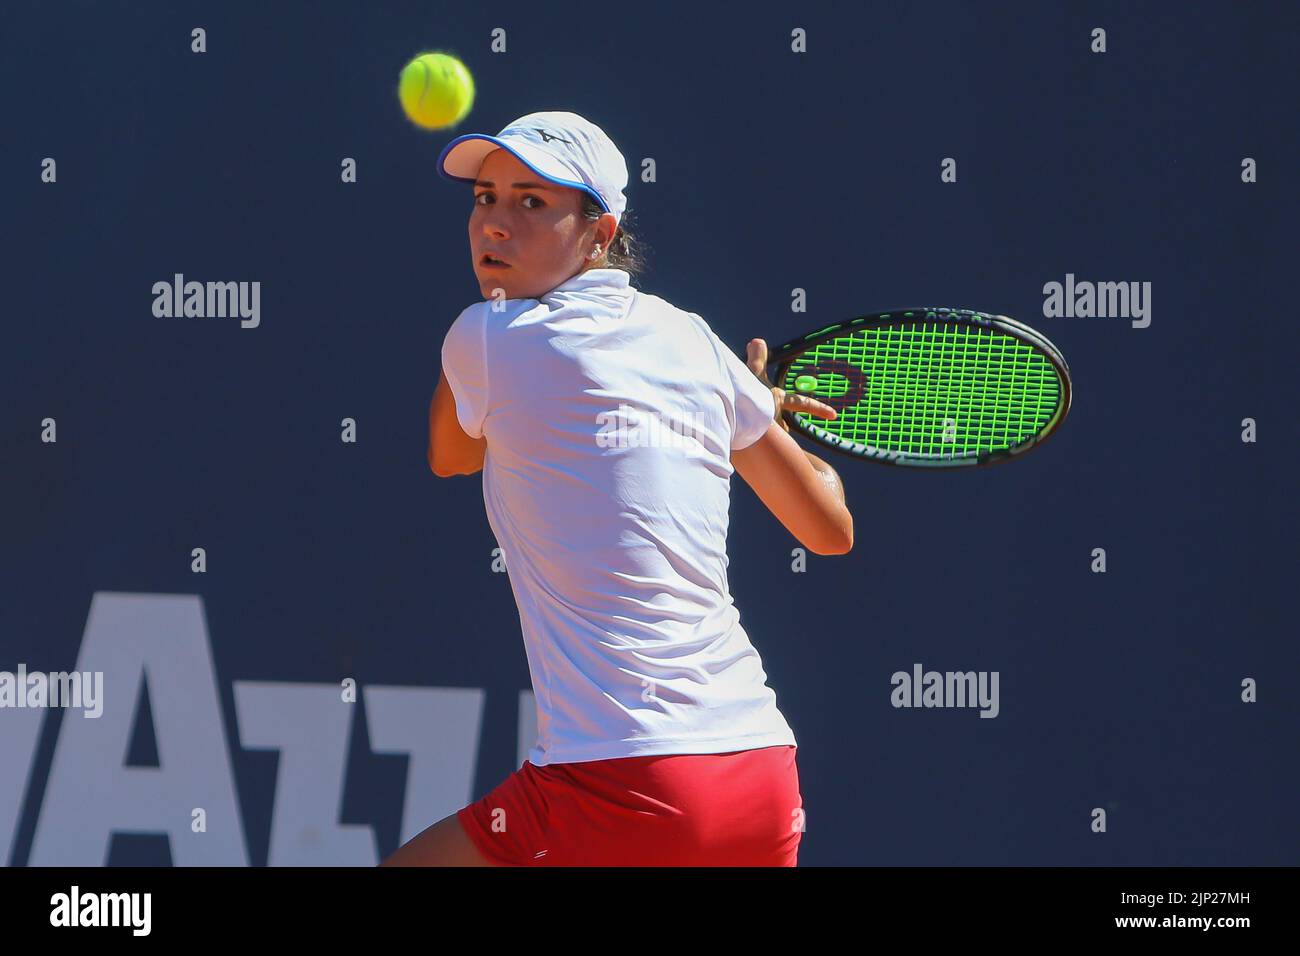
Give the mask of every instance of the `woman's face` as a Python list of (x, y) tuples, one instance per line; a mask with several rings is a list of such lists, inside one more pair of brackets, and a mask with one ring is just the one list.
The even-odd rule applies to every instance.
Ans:
[[(587, 258), (595, 243), (600, 242), (602, 255), (608, 247), (607, 236), (613, 234), (614, 216), (607, 214), (594, 223), (581, 216), (582, 193), (575, 188), (559, 186), (535, 174), (507, 150), (499, 148), (489, 153), (482, 163), (474, 187), (474, 206), (468, 224), (473, 267), (485, 300), (493, 298), (498, 287), (506, 298), (538, 298), (584, 269), (600, 263)], [(484, 256), (490, 253), (506, 263), (505, 267), (485, 264)]]

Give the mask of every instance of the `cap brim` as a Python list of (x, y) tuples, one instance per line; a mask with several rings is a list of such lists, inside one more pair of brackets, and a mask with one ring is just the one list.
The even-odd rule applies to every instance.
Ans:
[(526, 143), (517, 142), (509, 143), (488, 134), (465, 134), (454, 139), (446, 145), (439, 155), (436, 165), (439, 174), (447, 179), (460, 182), (475, 182), (485, 157), (498, 148), (505, 149), (536, 174), (553, 183), (582, 190), (592, 196), (608, 212), (608, 207), (602, 198), (584, 182), (572, 179), (570, 171), (551, 155)]
[(507, 148), (503, 142), (493, 136), (482, 134), (465, 134), (454, 139), (447, 144), (440, 153), (436, 165), (439, 174), (445, 178), (457, 181), (472, 181), (477, 178), (477, 174), (483, 160), (488, 154), (498, 148)]

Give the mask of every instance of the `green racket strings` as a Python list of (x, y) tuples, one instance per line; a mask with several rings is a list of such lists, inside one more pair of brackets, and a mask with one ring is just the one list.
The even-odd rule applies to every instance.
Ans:
[[(1023, 341), (993, 329), (963, 324), (921, 321), (859, 330), (821, 343), (795, 359), (786, 370), (784, 388), (822, 399), (844, 399), (850, 391), (861, 392), (856, 403), (838, 408), (838, 417), (832, 421), (799, 412), (798, 418), (843, 440), (886, 451), (925, 457), (967, 457), (1007, 449), (1037, 436), (1052, 419), (1062, 395), (1058, 372), (1045, 355)], [(818, 367), (844, 363), (863, 374), (861, 379)]]

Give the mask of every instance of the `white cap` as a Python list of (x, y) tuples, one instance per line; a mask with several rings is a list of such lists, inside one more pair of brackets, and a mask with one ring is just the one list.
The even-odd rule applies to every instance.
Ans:
[(620, 220), (626, 207), (627, 165), (622, 155), (609, 138), (598, 126), (573, 112), (535, 112), (514, 120), (497, 135), (469, 134), (458, 136), (446, 145), (437, 159), (437, 171), (448, 180), (474, 182), (485, 157), (497, 148), (505, 148), (538, 175), (560, 185), (581, 189), (592, 195), (605, 210)]

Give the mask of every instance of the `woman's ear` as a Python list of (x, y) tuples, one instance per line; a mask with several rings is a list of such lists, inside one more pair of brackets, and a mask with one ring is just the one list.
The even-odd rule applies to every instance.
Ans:
[(597, 239), (603, 250), (608, 250), (612, 245), (613, 240), (617, 232), (617, 221), (613, 215), (609, 213), (605, 213), (598, 222), (597, 231)]

